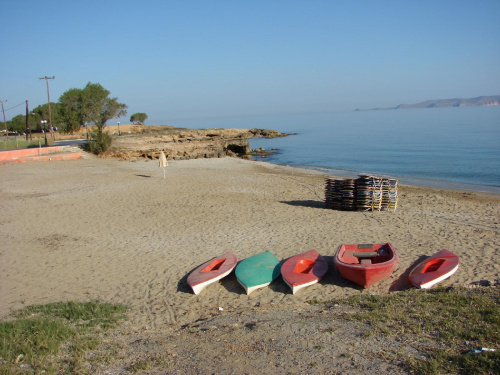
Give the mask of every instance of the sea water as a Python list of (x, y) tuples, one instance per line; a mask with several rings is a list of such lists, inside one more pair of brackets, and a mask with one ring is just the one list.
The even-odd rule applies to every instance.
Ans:
[(393, 110), (359, 111), (305, 114), (253, 116), (203, 119), (177, 121), (172, 125), (180, 127), (203, 128), (219, 127), (226, 128), (262, 128), (297, 134), (281, 138), (265, 139), (257, 138), (250, 141), (251, 148), (277, 149), (274, 155), (267, 156), (264, 160), (271, 163), (317, 169), (331, 175), (354, 177), (359, 174), (370, 174), (385, 177), (398, 178), (400, 182), (428, 186), (435, 186), (500, 193), (500, 106), (490, 107), (471, 107)]

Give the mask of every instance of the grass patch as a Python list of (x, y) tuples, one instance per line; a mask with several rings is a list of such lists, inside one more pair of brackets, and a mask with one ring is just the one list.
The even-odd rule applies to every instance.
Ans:
[[(396, 338), (409, 344), (425, 354), (425, 360), (406, 357), (407, 370), (415, 373), (432, 374), (448, 373), (453, 374), (500, 374), (500, 287), (491, 288), (459, 288), (424, 290), (415, 289), (383, 296), (374, 296), (363, 294), (341, 300), (331, 301), (337, 304), (346, 304), (356, 308), (358, 312), (341, 314), (342, 319), (357, 321), (366, 325), (366, 331), (361, 337), (368, 338), (377, 334)], [(496, 352), (484, 352), (472, 355), (471, 350), (479, 347), (496, 348)]]
[[(4, 140), (0, 141), (0, 151), (19, 149), (34, 147), (38, 147), (39, 143), (39, 139), (30, 140), (26, 141), (25, 139), (11, 139), (7, 140)], [(42, 138), (41, 141), (42, 146), (44, 145), (44, 141)]]
[(115, 327), (125, 316), (126, 306), (92, 302), (85, 303), (65, 302), (36, 306), (29, 306), (15, 314), (16, 320), (0, 322), (0, 374), (35, 373), (53, 374), (58, 373), (88, 373), (85, 363), (85, 354), (99, 345), (98, 332)]
[(107, 329), (114, 328), (122, 318), (126, 310), (126, 306), (91, 301), (93, 302), (82, 303), (72, 302), (56, 303), (38, 306), (36, 305), (27, 307), (17, 313), (16, 316), (21, 318), (36, 315), (62, 319), (68, 322), (72, 322), (77, 326), (87, 328), (98, 326), (103, 329)]

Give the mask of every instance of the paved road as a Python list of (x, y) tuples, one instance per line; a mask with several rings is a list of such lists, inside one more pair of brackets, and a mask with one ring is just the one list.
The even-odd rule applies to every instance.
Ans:
[(87, 140), (83, 139), (79, 139), (75, 140), (69, 140), (55, 141), (55, 145), (59, 146), (63, 146), (76, 145), (74, 146), (81, 145), (87, 143)]

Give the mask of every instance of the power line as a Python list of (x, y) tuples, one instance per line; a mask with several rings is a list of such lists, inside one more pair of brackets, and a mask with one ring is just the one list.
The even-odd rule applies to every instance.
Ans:
[(10, 110), (18, 107), (25, 104), (25, 102), (21, 102), (21, 103), (15, 106), (5, 109), (5, 111), (9, 111)]

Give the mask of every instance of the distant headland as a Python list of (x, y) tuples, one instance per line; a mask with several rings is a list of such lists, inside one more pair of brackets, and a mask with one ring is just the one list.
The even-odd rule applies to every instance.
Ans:
[(441, 99), (429, 100), (415, 104), (401, 104), (395, 107), (382, 108), (362, 109), (356, 109), (355, 111), (383, 110), (406, 109), (433, 108), (460, 107), (483, 106), (496, 106), (500, 105), (500, 95), (496, 95), (494, 96), (482, 96), (474, 98), (460, 99), (461, 98), (453, 99)]

